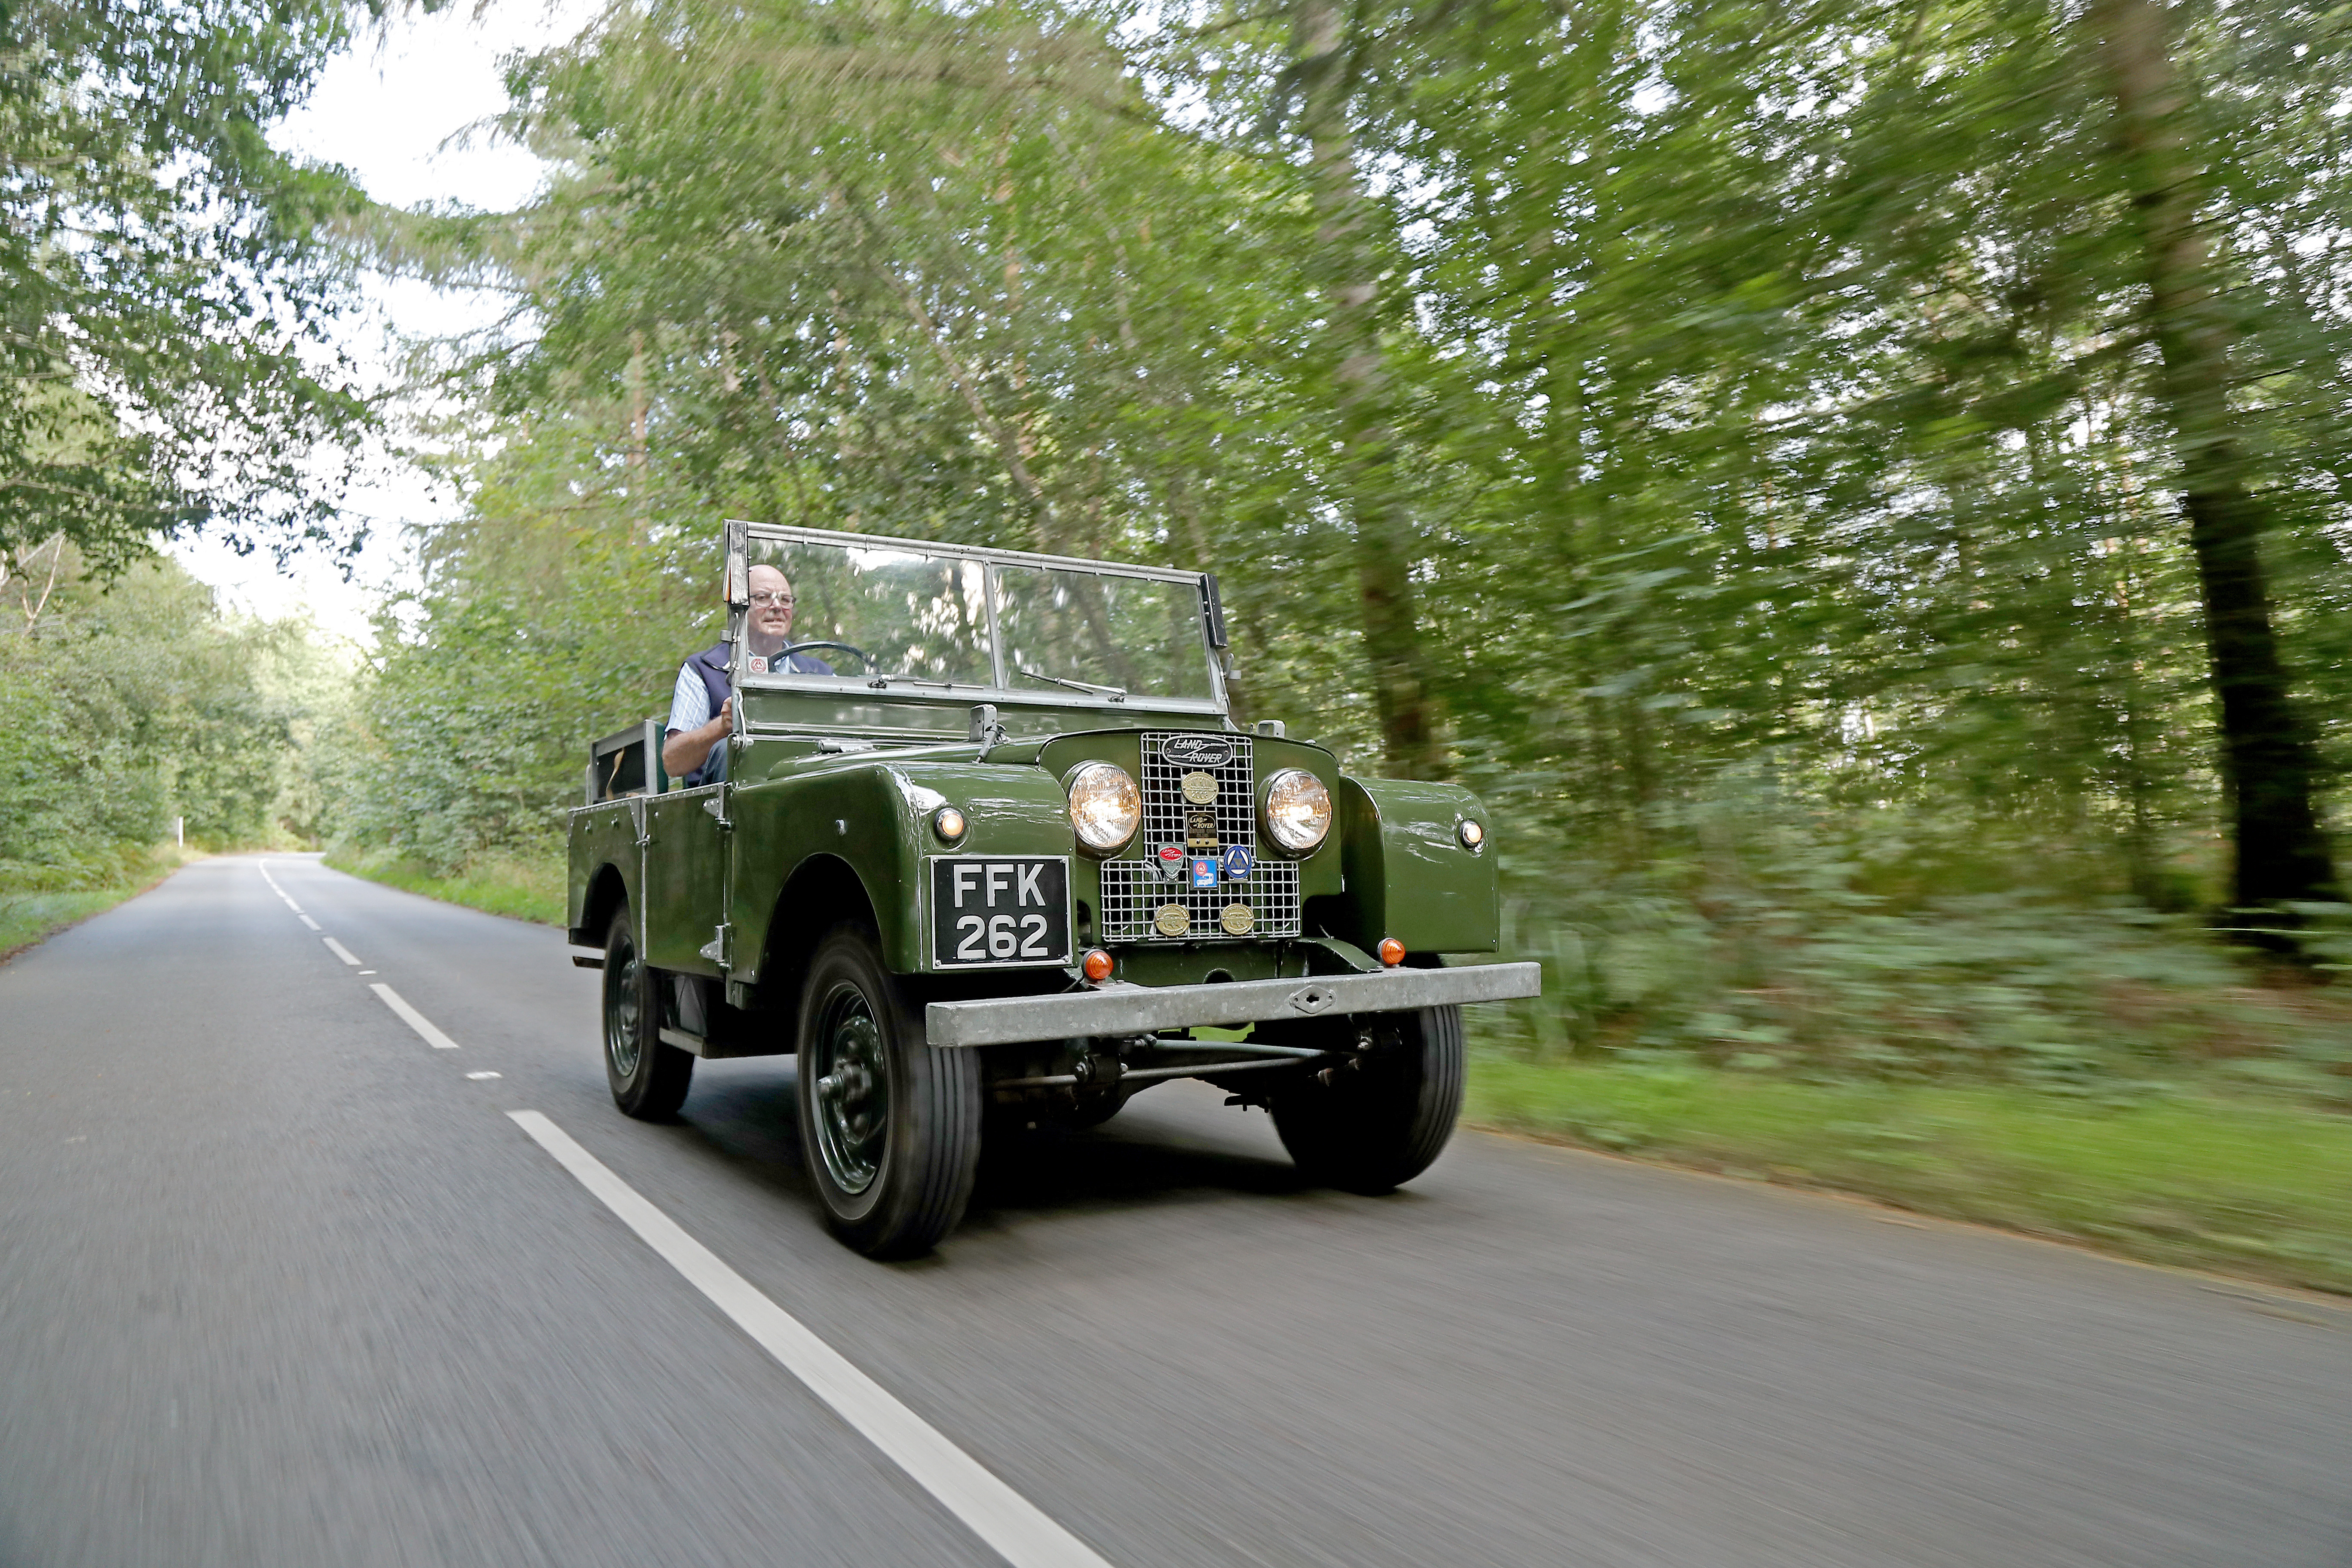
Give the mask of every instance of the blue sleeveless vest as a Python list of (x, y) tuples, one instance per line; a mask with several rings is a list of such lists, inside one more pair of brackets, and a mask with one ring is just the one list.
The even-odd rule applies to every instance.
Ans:
[[(691, 657), (685, 662), (702, 679), (709, 696), (710, 716), (715, 717), (732, 692), (729, 668), (732, 646), (724, 640)], [(727, 742), (723, 737), (698, 766), (681, 779), (681, 784), (688, 787), (722, 781), (726, 773)]]
[[(731, 693), (730, 664), (732, 644), (723, 641), (688, 658), (686, 663), (703, 680), (709, 698), (710, 713), (714, 718)], [(726, 775), (726, 743), (723, 739), (697, 768), (679, 780), (687, 787), (722, 781)], [(791, 654), (784, 667), (793, 673), (831, 675), (836, 673), (828, 663), (809, 654)]]

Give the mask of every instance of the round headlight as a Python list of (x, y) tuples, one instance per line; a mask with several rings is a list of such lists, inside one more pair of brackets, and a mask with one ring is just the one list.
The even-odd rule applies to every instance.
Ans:
[(1486, 838), (1485, 829), (1477, 820), (1465, 818), (1457, 826), (1458, 840), (1464, 847), (1475, 853), (1482, 848)]
[(1265, 799), (1264, 824), (1270, 837), (1285, 851), (1301, 856), (1318, 847), (1327, 836), (1333, 814), (1329, 792), (1318, 778), (1305, 770), (1290, 769), (1276, 773), (1269, 781)]
[(1101, 856), (1116, 853), (1134, 837), (1141, 819), (1141, 799), (1137, 783), (1126, 771), (1111, 763), (1097, 762), (1081, 765), (1068, 776), (1069, 813), (1073, 827), (1082, 846)]

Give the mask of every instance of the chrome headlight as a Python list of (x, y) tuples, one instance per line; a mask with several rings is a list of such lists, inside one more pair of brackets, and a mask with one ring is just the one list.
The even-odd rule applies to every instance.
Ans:
[(1115, 854), (1135, 837), (1141, 816), (1140, 792), (1135, 781), (1125, 770), (1108, 763), (1096, 762), (1081, 765), (1067, 776), (1070, 822), (1081, 844), (1091, 852), (1105, 856)]
[(1326, 837), (1333, 816), (1330, 794), (1318, 778), (1305, 770), (1288, 769), (1276, 773), (1268, 782), (1264, 802), (1263, 819), (1267, 835), (1284, 850), (1294, 855), (1306, 855), (1319, 846)]

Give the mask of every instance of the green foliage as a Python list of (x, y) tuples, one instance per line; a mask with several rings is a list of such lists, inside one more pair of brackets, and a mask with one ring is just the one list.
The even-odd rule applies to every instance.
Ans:
[(347, 268), (326, 233), (362, 204), (341, 172), (292, 160), (269, 146), (265, 132), (301, 100), (331, 51), (348, 39), (350, 8), (339, 0), (167, 0), (134, 5), (22, 0), (0, 9), (0, 566), (60, 534), (103, 573), (121, 569), (157, 533), (216, 523), (242, 544), (335, 539), (349, 531), (332, 507), (333, 443), (367, 429), (372, 418), (320, 328), (341, 300)]
[(360, 723), (322, 747), (337, 836), (415, 858), (443, 877), (488, 853), (547, 854), (562, 834), (562, 809), (579, 801), (587, 741), (654, 713), (666, 716), (677, 664), (714, 639), (722, 623), (707, 536), (687, 543), (635, 535), (625, 508), (577, 477), (593, 471), (592, 454), (552, 424), (474, 468), (470, 519), (426, 542), (425, 586), (386, 606), (373, 667), (360, 689)]
[(0, 632), (0, 730), (11, 742), (0, 763), (0, 889), (55, 891), (119, 886), (140, 876), (153, 846), (173, 837), (173, 818), (184, 817), (190, 843), (216, 847), (269, 840), (279, 834), (278, 804), (294, 775), (293, 727), (303, 712), (269, 686), (270, 669), (305, 661), (304, 627), (234, 622), (217, 614), (209, 593), (173, 563), (151, 559), (107, 584), (91, 580), (67, 549), (57, 583), (37, 619)]
[[(2025, 4), (1702, 8), (1606, 4), (1166, 9), (660, 0), (516, 67), (509, 128), (556, 161), (548, 194), (518, 215), (413, 214), (386, 249), (436, 276), (496, 276), (527, 304), (530, 330), (451, 366), (476, 400), (469, 521), (431, 541), (432, 579), (387, 626), (343, 821), (445, 874), (492, 854), (544, 854), (588, 739), (662, 707), (677, 659), (707, 639), (718, 520), (730, 515), (1216, 568), (1223, 577), (1244, 717), (1283, 717), (1365, 772), (1382, 766), (1349, 441), (1380, 440), (1451, 769), (1495, 806), (1516, 951), (1552, 966), (1554, 992), (1506, 1026), (1528, 1053), (1675, 1052), (1810, 1075), (1974, 1079), (2128, 1094), (2216, 1058), (2294, 1079), (2325, 1100), (2344, 1081), (2342, 1009), (2326, 994), (2268, 987), (2189, 925), (2226, 902), (2229, 850), (2202, 605), (2109, 91), (2075, 20)], [(2294, 4), (2263, 21), (2176, 7), (2229, 308), (2247, 484), (2265, 499), (2277, 624), (2326, 748), (2352, 760), (2346, 433), (2352, 426), (2338, 18)], [(1375, 314), (1377, 387), (1326, 331), (1340, 307)], [(1362, 189), (1339, 203), (1318, 179), (1341, 142)], [(2341, 943), (2321, 919), (2309, 940), (2322, 975)], [(1302, 23), (1339, 27), (1306, 55)]]
[[(1547, 966), (1546, 996), (1496, 1010), (1489, 1037), (1531, 1058), (1655, 1060), (1677, 1052), (1718, 1065), (1822, 1078), (2001, 1079), (2065, 1093), (2130, 1096), (2208, 1069), (2294, 1084), (2320, 1103), (2352, 1107), (2352, 999), (2292, 976), (2274, 975), (2187, 919), (2100, 889), (2101, 862), (2065, 842), (2022, 837), (2003, 822), (1900, 806), (1825, 819), (1802, 798), (1752, 785), (1692, 806), (1657, 841), (1691, 843), (1690, 853), (1662, 853), (1629, 872), (1528, 850), (1526, 833), (1510, 834), (1505, 947)], [(2332, 952), (2329, 927), (2315, 924), (2314, 945)]]

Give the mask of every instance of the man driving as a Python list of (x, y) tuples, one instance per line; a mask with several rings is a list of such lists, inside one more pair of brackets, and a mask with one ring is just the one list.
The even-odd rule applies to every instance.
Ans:
[[(731, 728), (730, 646), (723, 641), (686, 659), (677, 675), (661, 755), (664, 771), (688, 786), (718, 782), (725, 777), (727, 752), (723, 743)], [(809, 654), (784, 654), (795, 613), (794, 589), (779, 568), (759, 563), (749, 570), (750, 607), (745, 623), (748, 673), (835, 674), (831, 666)]]

